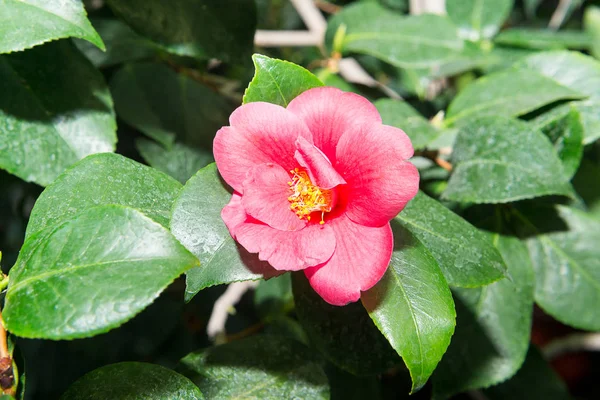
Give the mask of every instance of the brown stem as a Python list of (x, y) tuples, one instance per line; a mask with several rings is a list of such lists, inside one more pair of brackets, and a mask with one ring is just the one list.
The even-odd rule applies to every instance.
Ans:
[(427, 158), (433, 161), (439, 166), (444, 169), (450, 172), (452, 171), (453, 167), (451, 163), (444, 159), (439, 156), (441, 152), (437, 151), (422, 151), (420, 152), (416, 152), (415, 155)]
[(450, 172), (450, 170), (451, 172), (453, 167), (451, 163), (441, 158), (437, 157), (434, 160), (434, 162), (441, 167), (446, 170)]
[(226, 342), (230, 342), (244, 338), (258, 332), (264, 328), (264, 323), (262, 322), (258, 322), (258, 323), (251, 326), (239, 332), (233, 334), (227, 335), (226, 340)]
[(1, 311), (0, 314), (0, 358), (6, 358), (6, 357), (10, 358), (10, 354), (8, 349), (7, 338), (7, 333), (4, 327), (4, 323), (3, 321)]
[(338, 12), (342, 9), (342, 7), (322, 0), (315, 0), (314, 2), (317, 7), (321, 10), (325, 12), (330, 14), (334, 14)]
[(16, 388), (14, 387), (15, 379), (14, 380), (13, 362), (8, 347), (6, 330), (5, 330), (1, 312), (0, 313), (0, 388), (2, 389), (2, 393), (12, 395), (16, 395)]

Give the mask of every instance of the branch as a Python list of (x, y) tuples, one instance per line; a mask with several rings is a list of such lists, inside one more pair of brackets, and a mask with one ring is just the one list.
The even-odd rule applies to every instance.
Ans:
[(563, 354), (581, 351), (600, 351), (600, 332), (595, 333), (578, 333), (559, 338), (551, 342), (542, 349), (543, 355), (548, 359), (553, 359)]
[(207, 327), (207, 333), (208, 337), (214, 340), (219, 335), (224, 335), (226, 322), (229, 315), (230, 311), (234, 309), (234, 305), (238, 303), (242, 296), (250, 289), (254, 288), (258, 285), (259, 281), (247, 281), (243, 282), (237, 282), (231, 283), (223, 294), (215, 302)]
[(569, 10), (572, 5), (573, 0), (560, 0), (558, 5), (550, 19), (548, 26), (551, 29), (556, 30), (560, 28), (564, 21)]

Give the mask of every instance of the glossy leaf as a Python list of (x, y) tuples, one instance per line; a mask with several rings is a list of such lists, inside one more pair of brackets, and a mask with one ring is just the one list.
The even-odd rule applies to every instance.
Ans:
[[(51, 182), (70, 165), (90, 154), (114, 151), (116, 142), (116, 125), (111, 98), (102, 76), (68, 41), (54, 42), (23, 52), (0, 56), (0, 167), (21, 178), (45, 186)], [(10, 6), (3, 4), (2, 10)]]
[(345, 53), (353, 52), (370, 55), (396, 66), (403, 68), (422, 68), (436, 65), (463, 49), (463, 42), (458, 36), (457, 29), (447, 17), (430, 14), (415, 16), (403, 16), (389, 12), (384, 8), (372, 2), (364, 2), (346, 7), (329, 20), (326, 36), (326, 42), (331, 49), (335, 35), (340, 26), (345, 26), (346, 31), (341, 44), (341, 50)]
[(516, 400), (545, 399), (543, 400), (571, 400), (568, 389), (556, 372), (542, 356), (539, 351), (532, 345), (529, 349), (524, 363), (516, 375), (509, 380), (499, 385), (488, 388), (483, 392), (485, 397), (490, 400), (503, 400), (507, 399)]
[(581, 161), (583, 153), (583, 135), (584, 129), (581, 115), (572, 103), (567, 107), (560, 107), (561, 111), (566, 109), (566, 114), (551, 112), (543, 114), (531, 121), (533, 127), (541, 131), (548, 136), (554, 145), (555, 150), (560, 158), (565, 174), (569, 179), (573, 177), (577, 170)]
[(361, 295), (362, 303), (379, 329), (402, 358), (409, 370), (413, 381), (412, 392), (419, 390), (428, 380), (449, 345), (454, 329), (456, 316), (451, 293), (436, 261), (422, 243), (400, 224), (394, 220), (392, 227), (394, 234), (394, 250), (390, 264), (383, 278), (372, 288)]
[(544, 50), (549, 49), (562, 49), (567, 48), (584, 50), (590, 47), (592, 41), (590, 36), (583, 31), (569, 30), (558, 31), (523, 28), (513, 28), (502, 31), (499, 35), (495, 37), (494, 41), (499, 44), (506, 45)]
[(44, 228), (58, 224), (89, 208), (101, 205), (116, 204), (135, 208), (162, 225), (167, 227), (170, 216), (170, 209), (182, 186), (177, 181), (158, 171), (116, 154), (107, 153), (90, 156), (75, 165), (47, 187), (37, 200), (32, 212), (27, 228), (26, 239)]
[(250, 54), (253, 46), (253, 39), (256, 27), (256, 8), (253, 0), (205, 0), (201, 2), (193, 0), (180, 0), (176, 2), (166, 2), (159, 0), (108, 0), (107, 2), (114, 12), (138, 33), (169, 49), (176, 54), (205, 59), (216, 58), (227, 61), (242, 60)]
[(583, 132), (583, 144), (588, 145), (594, 142), (600, 138), (600, 113), (597, 112), (600, 108), (600, 100), (594, 99), (577, 101), (565, 103), (553, 108), (535, 119), (541, 120), (547, 120), (558, 119), (566, 117), (572, 110), (576, 110), (580, 115)]
[(494, 36), (507, 18), (513, 6), (514, 0), (446, 0), (446, 7), (448, 15), (459, 28), (459, 32), (460, 36), (470, 40), (475, 40), (488, 39)]
[(24, 50), (43, 43), (62, 38), (73, 37), (85, 39), (104, 51), (104, 45), (101, 38), (92, 26), (87, 18), (85, 9), (81, 0), (76, 0), (64, 2), (59, 2), (43, 0), (4, 0), (0, 9), (0, 53), (9, 53)]
[(60, 400), (104, 400), (108, 399), (131, 400), (143, 399), (148, 400), (200, 400), (204, 398), (198, 387), (185, 377), (165, 367), (153, 364), (136, 362), (124, 362), (105, 366), (88, 373), (74, 383)]
[(180, 143), (174, 143), (170, 149), (166, 149), (159, 144), (150, 140), (140, 139), (136, 141), (136, 146), (140, 154), (149, 165), (171, 176), (183, 184), (199, 170), (215, 160), (209, 152), (193, 148)]
[(15, 335), (28, 338), (67, 339), (86, 337), (105, 332), (122, 324), (137, 314), (147, 306), (178, 276), (198, 263), (197, 259), (191, 254), (163, 227), (136, 210), (121, 206), (107, 205), (91, 208), (59, 224), (51, 226), (31, 237), (25, 243), (15, 266), (11, 269), (9, 286), (3, 315), (6, 328)]
[(250, 254), (235, 243), (221, 217), (221, 211), (231, 198), (231, 194), (218, 174), (216, 164), (211, 164), (201, 170), (188, 181), (174, 205), (171, 221), (171, 231), (180, 242), (201, 261), (201, 267), (190, 270), (187, 274), (185, 300), (189, 301), (202, 289), (210, 286), (238, 281), (255, 280), (276, 275), (276, 271), (268, 264), (259, 260), (255, 254)]
[(600, 99), (600, 62), (578, 52), (562, 51), (553, 51), (549, 52), (542, 52), (534, 54), (523, 59), (515, 65), (518, 67), (535, 71), (551, 79), (557, 83), (595, 100)]
[(490, 240), (502, 255), (507, 267), (507, 278), (483, 287), (474, 289), (455, 289), (457, 312), (457, 327), (449, 348), (433, 376), (435, 398), (445, 398), (459, 392), (487, 387), (508, 379), (520, 368), (525, 358), (529, 344), (533, 309), (533, 269), (525, 246), (516, 238), (489, 233)]
[(323, 83), (315, 76), (304, 68), (290, 62), (271, 58), (258, 54), (254, 54), (252, 58), (255, 68), (255, 74), (244, 94), (243, 103), (262, 101), (271, 103), (286, 107), (290, 101), (303, 92), (312, 88), (323, 86)]
[(596, 184), (600, 181), (600, 163), (585, 159), (583, 159), (579, 169), (573, 179), (573, 185), (577, 193), (585, 205), (590, 214), (600, 219), (600, 186)]
[(180, 361), (186, 374), (200, 388), (207, 398), (216, 400), (242, 398), (252, 398), (268, 400), (285, 399), (329, 399), (329, 385), (320, 361), (307, 347), (292, 339), (266, 335), (259, 335), (189, 354)]
[(104, 41), (106, 48), (104, 52), (88, 42), (81, 40), (76, 40), (75, 43), (80, 50), (86, 55), (95, 66), (100, 68), (114, 66), (124, 62), (138, 60), (148, 58), (154, 56), (161, 48), (159, 45), (137, 34), (127, 25), (117, 19), (101, 18), (92, 18), (91, 22)]
[(559, 195), (572, 196), (572, 189), (560, 161), (547, 137), (542, 133), (524, 122), (502, 117), (483, 117), (461, 128), (456, 140), (452, 156), (453, 166), (452, 174), (443, 197), (452, 201), (479, 203), (504, 203), (547, 195)]
[[(598, 245), (600, 238), (600, 221), (581, 211), (564, 206), (556, 206), (556, 214), (541, 213), (537, 209), (534, 214), (517, 213), (523, 224), (522, 233), (527, 235), (526, 243), (534, 266), (536, 279), (535, 290), (536, 303), (555, 318), (564, 323), (581, 329), (600, 330), (600, 251)], [(547, 232), (546, 227), (549, 221), (558, 219), (558, 226)]]
[(115, 73), (110, 84), (115, 103), (115, 107), (120, 118), (146, 135), (154, 139), (165, 146), (171, 146), (176, 136), (182, 143), (210, 148), (214, 137), (218, 129), (227, 124), (228, 118), (232, 108), (225, 99), (203, 85), (160, 64), (148, 63), (128, 64)]
[(448, 108), (446, 125), (450, 125), (459, 121), (463, 123), (468, 122), (475, 117), (491, 115), (516, 116), (528, 113), (550, 103), (560, 100), (582, 98), (586, 95), (560, 84), (554, 80), (529, 69), (520, 68), (501, 71), (484, 77), (477, 80), (461, 91), (453, 100)]
[(431, 253), (439, 265), (446, 279), (451, 286), (466, 287), (476, 287), (488, 284), (502, 278), (505, 267), (499, 252), (489, 242), (483, 233), (440, 203), (421, 192), (417, 195), (395, 219), (412, 233)]
[(381, 115), (384, 124), (390, 125), (404, 130), (409, 137), (415, 149), (422, 149), (439, 136), (440, 132), (430, 124), (428, 120), (426, 119), (413, 108), (405, 102), (391, 99), (382, 99), (374, 103)]
[(311, 287), (303, 272), (292, 273), (292, 283), (296, 313), (312, 344), (336, 366), (355, 375), (363, 376), (378, 375), (397, 365), (403, 362), (396, 352), (374, 324), (362, 304), (358, 303), (351, 303), (343, 307), (333, 306), (325, 302)]

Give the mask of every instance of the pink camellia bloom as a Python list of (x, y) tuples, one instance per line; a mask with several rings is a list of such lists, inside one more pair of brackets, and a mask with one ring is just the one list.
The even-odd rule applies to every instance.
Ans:
[(246, 249), (278, 270), (303, 270), (315, 291), (331, 305), (342, 305), (359, 300), (361, 292), (369, 289), (379, 281), (389, 265), (393, 249), (393, 238), (390, 222), (418, 192), (419, 176), (417, 170), (407, 159), (413, 155), (413, 148), (409, 138), (402, 130), (383, 124), (377, 109), (366, 98), (329, 87), (307, 90), (290, 102), (287, 108), (263, 102), (248, 103), (236, 109), (230, 117), (230, 125), (219, 130), (214, 141), (214, 156), (221, 175), (234, 190), (231, 202), (222, 210), (222, 217), (232, 236)]

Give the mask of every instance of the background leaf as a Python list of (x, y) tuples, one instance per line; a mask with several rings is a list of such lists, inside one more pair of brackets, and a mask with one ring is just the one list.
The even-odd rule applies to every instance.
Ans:
[(489, 242), (483, 233), (440, 203), (420, 191), (416, 196), (395, 219), (419, 239), (431, 253), (439, 265), (446, 279), (451, 286), (466, 287), (475, 287), (485, 285), (502, 278), (505, 267), (502, 258), (498, 252)]
[[(21, 178), (44, 186), (50, 184), (64, 169), (89, 154), (114, 151), (116, 142), (116, 124), (109, 92), (100, 73), (67, 41), (48, 44), (23, 52), (0, 56), (0, 167)], [(4, 4), (2, 10), (9, 6)]]
[(556, 206), (555, 214), (546, 208), (538, 208), (522, 213), (517, 211), (517, 215), (524, 225), (520, 227), (521, 233), (528, 236), (526, 242), (535, 271), (536, 282), (535, 287), (535, 300), (538, 305), (555, 318), (564, 323), (581, 329), (600, 330), (600, 252), (598, 246), (600, 238), (600, 222), (581, 211), (564, 206)]
[(582, 31), (570, 30), (559, 31), (524, 28), (513, 28), (502, 31), (494, 40), (496, 44), (506, 45), (544, 50), (547, 49), (563, 49), (565, 48), (585, 50), (591, 46), (592, 41), (590, 36)]
[(185, 377), (171, 370), (161, 366), (152, 364), (135, 362), (123, 362), (102, 367), (91, 372), (82, 377), (74, 384), (69, 389), (61, 398), (61, 400), (104, 400), (108, 399), (131, 400), (137, 399), (156, 400), (200, 400), (204, 398), (199, 389)]
[(311, 287), (303, 272), (292, 273), (292, 284), (297, 315), (309, 338), (310, 342), (336, 366), (353, 374), (361, 376), (378, 375), (393, 367), (402, 363), (401, 359), (396, 352), (374, 324), (364, 307), (359, 303), (351, 303), (343, 307), (333, 306), (325, 302)]
[(525, 358), (529, 344), (533, 306), (533, 269), (525, 246), (517, 238), (493, 234), (489, 234), (490, 240), (502, 255), (507, 267), (507, 278), (484, 287), (473, 289), (456, 288), (454, 292), (457, 299), (457, 326), (451, 344), (433, 376), (435, 398), (445, 398), (456, 393), (490, 386), (509, 378), (520, 368)]
[(149, 140), (141, 139), (136, 141), (136, 147), (146, 162), (153, 167), (171, 176), (183, 184), (199, 170), (215, 160), (209, 152), (193, 148), (180, 143), (174, 143), (170, 149), (166, 149), (159, 144)]
[(433, 66), (451, 57), (463, 48), (463, 41), (458, 38), (457, 29), (447, 18), (438, 15), (428, 14), (406, 17), (388, 11), (373, 2), (366, 2), (346, 7), (329, 20), (326, 36), (326, 42), (331, 49), (334, 36), (340, 26), (345, 25), (346, 31), (342, 44), (343, 53), (352, 52), (370, 55), (396, 66), (404, 68), (421, 68)]
[(171, 146), (176, 137), (185, 144), (212, 148), (212, 141), (218, 129), (227, 124), (228, 117), (233, 108), (226, 100), (207, 87), (182, 74), (178, 74), (164, 65), (151, 63), (127, 64), (114, 74), (110, 84), (118, 116), (129, 124), (165, 146)]
[(394, 237), (394, 250), (390, 264), (383, 278), (372, 288), (361, 295), (362, 303), (379, 329), (403, 359), (412, 375), (412, 393), (424, 386), (448, 347), (454, 330), (456, 316), (451, 293), (437, 263), (426, 248), (405, 228), (394, 220), (392, 226)]
[(460, 36), (470, 40), (475, 40), (488, 39), (494, 36), (507, 18), (513, 6), (514, 0), (446, 0), (446, 7), (448, 15), (459, 28), (459, 32)]
[(35, 233), (47, 227), (56, 225), (80, 212), (92, 207), (100, 205), (116, 204), (135, 208), (162, 225), (168, 226), (171, 207), (182, 186), (177, 181), (158, 171), (116, 154), (107, 153), (90, 156), (80, 162), (67, 171), (56, 180), (40, 195), (32, 211), (27, 228), (26, 239)]
[(253, 39), (256, 27), (256, 7), (253, 0), (206, 0), (199, 2), (192, 0), (180, 0), (176, 2), (164, 2), (160, 0), (108, 0), (107, 2), (114, 12), (122, 18), (137, 32), (166, 47), (176, 54), (206, 59), (214, 57), (228, 62), (242, 60), (250, 54), (253, 46)]
[(210, 286), (238, 281), (255, 280), (276, 275), (277, 273), (268, 263), (258, 260), (257, 255), (248, 253), (245, 249), (235, 243), (221, 217), (221, 211), (231, 198), (231, 194), (218, 174), (216, 164), (211, 164), (201, 170), (192, 178), (187, 183), (173, 206), (173, 213), (171, 221), (171, 230), (174, 236), (191, 252), (201, 261), (201, 267), (190, 270), (187, 274), (185, 300), (189, 301), (202, 289)]
[(312, 88), (323, 86), (323, 83), (315, 76), (304, 68), (290, 62), (271, 58), (258, 54), (254, 54), (252, 58), (255, 68), (255, 74), (244, 94), (243, 100), (243, 104), (258, 101), (262, 101), (271, 103), (286, 107), (290, 101), (303, 92)]
[(87, 18), (85, 9), (81, 0), (76, 0), (64, 2), (57, 2), (42, 0), (4, 0), (0, 12), (0, 53), (7, 53), (24, 50), (49, 41), (69, 37), (76, 37), (84, 39), (104, 50), (104, 45), (101, 38), (91, 25)]
[(469, 85), (456, 96), (448, 107), (446, 125), (450, 125), (458, 122), (470, 122), (476, 117), (491, 115), (512, 116), (522, 115), (535, 110), (543, 106), (559, 100), (582, 98), (584, 94), (562, 85), (549, 78), (529, 69), (511, 69), (491, 74), (481, 78)]
[(384, 124), (394, 126), (403, 130), (409, 137), (415, 149), (421, 149), (425, 147), (431, 142), (437, 138), (440, 134), (426, 119), (413, 108), (405, 102), (391, 99), (382, 99), (375, 102), (374, 104), (381, 115)]
[(259, 335), (189, 354), (181, 360), (184, 371), (209, 399), (255, 398), (268, 400), (283, 399), (329, 399), (329, 388), (327, 378), (318, 359), (304, 345), (291, 339), (274, 336)]
[(110, 330), (124, 323), (150, 304), (174, 279), (188, 269), (198, 264), (197, 259), (183, 248), (168, 231), (136, 210), (119, 206), (110, 205), (91, 208), (58, 225), (51, 226), (28, 239), (23, 248), (15, 266), (10, 273), (10, 283), (3, 312), (6, 328), (15, 335), (30, 338), (65, 339), (87, 337)]
[(553, 194), (572, 196), (572, 189), (565, 174), (560, 161), (547, 137), (540, 132), (524, 122), (502, 117), (483, 117), (461, 128), (456, 140), (452, 158), (454, 168), (446, 190), (443, 194), (444, 198), (455, 201), (479, 203), (502, 203)]

